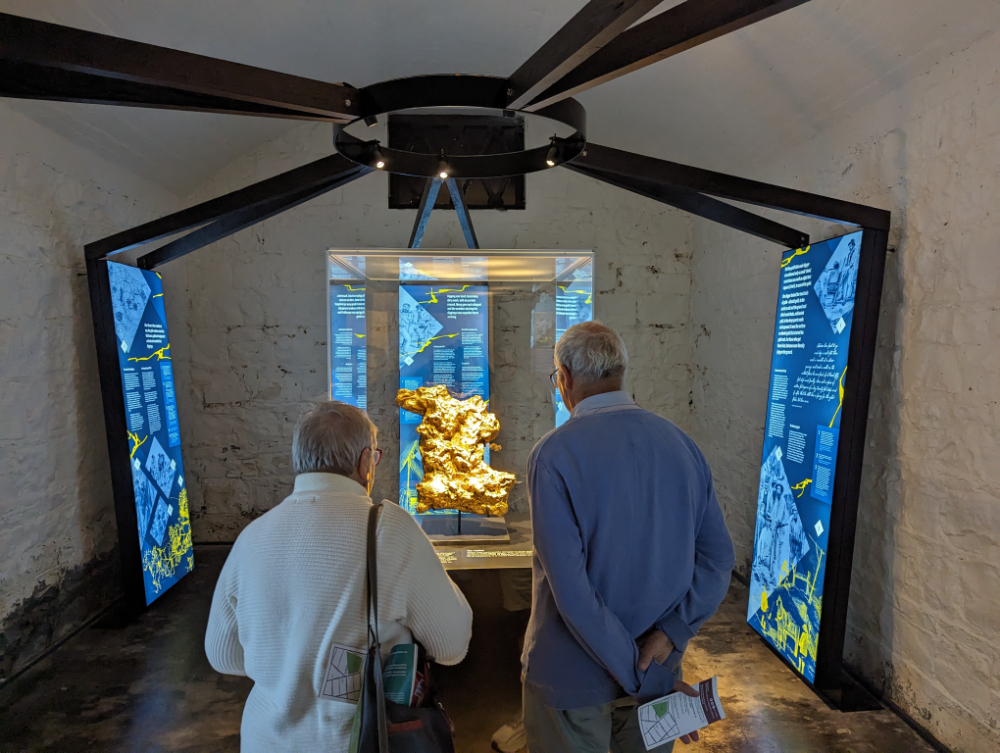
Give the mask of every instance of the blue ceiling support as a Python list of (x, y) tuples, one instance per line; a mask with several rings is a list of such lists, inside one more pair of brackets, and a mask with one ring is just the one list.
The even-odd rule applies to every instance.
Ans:
[(419, 248), (426, 230), (430, 217), (435, 205), (442, 183), (446, 183), (469, 249), (478, 249), (479, 245), (468, 209), (465, 204), (462, 192), (454, 178), (443, 180), (439, 178), (428, 178), (410, 239), (408, 248)]
[(472, 222), (470, 213), (466, 205), (460, 188), (454, 178), (449, 178), (446, 182), (461, 226), (469, 249), (478, 249), (479, 245)]
[(428, 178), (418, 212), (418, 216), (414, 225), (408, 248), (419, 248), (443, 181), (439, 178)]

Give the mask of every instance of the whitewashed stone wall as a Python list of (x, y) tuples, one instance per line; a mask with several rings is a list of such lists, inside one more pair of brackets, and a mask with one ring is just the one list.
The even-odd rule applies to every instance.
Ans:
[(0, 656), (0, 680), (31, 660), (117, 596), (116, 528), (83, 250), (83, 243), (152, 218), (156, 212), (171, 211), (177, 198), (132, 176), (68, 142), (0, 102), (0, 422)]
[[(416, 212), (387, 209), (387, 175), (376, 173), (163, 268), (169, 301), (188, 306), (186, 342), (174, 334), (177, 360), (191, 365), (178, 371), (186, 465), (191, 483), (193, 528), (196, 541), (232, 541), (244, 525), (279, 502), (288, 492), (293, 478), (289, 449), (293, 424), (306, 404), (327, 394), (324, 253), (330, 247), (365, 248), (406, 247)], [(691, 343), (689, 335), (690, 221), (677, 211), (563, 170), (528, 176), (526, 211), (473, 212), (478, 237), (483, 247), (593, 249), (597, 252), (595, 307), (598, 317), (621, 331), (634, 360), (630, 385), (638, 401), (685, 426), (690, 426)], [(331, 153), (330, 127), (306, 125), (235, 163), (189, 199), (198, 202)], [(520, 470), (531, 445), (544, 431), (539, 421), (522, 421), (501, 432), (498, 465)], [(466, 245), (453, 212), (434, 212), (422, 246), (464, 249)], [(373, 384), (370, 409), (388, 445), (394, 432), (394, 389), (377, 394)], [(504, 360), (493, 379), (534, 379), (526, 367), (520, 372)], [(386, 464), (375, 494), (393, 498), (392, 467)]]
[[(1000, 397), (1000, 102), (999, 33), (993, 34), (770, 164), (742, 170), (741, 174), (887, 208), (894, 213), (879, 336), (853, 580), (847, 651), (849, 662), (953, 750), (980, 753), (1000, 749)], [(778, 276), (778, 248), (695, 220), (692, 310), (694, 345), (695, 435), (709, 455), (744, 573), (750, 560)], [(817, 240), (843, 230), (784, 215), (786, 221), (809, 230)]]

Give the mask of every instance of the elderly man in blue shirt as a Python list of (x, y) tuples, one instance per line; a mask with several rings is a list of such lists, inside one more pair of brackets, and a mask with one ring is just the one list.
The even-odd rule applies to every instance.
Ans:
[[(735, 560), (733, 546), (715, 494), (710, 469), (697, 445), (672, 422), (637, 406), (623, 387), (629, 357), (618, 333), (596, 321), (571, 326), (556, 344), (554, 379), (572, 418), (539, 441), (529, 457), (527, 481), (534, 535), (532, 612), (522, 658), (525, 677), (523, 710), (528, 749), (533, 753), (635, 753), (645, 750), (637, 721), (637, 705), (677, 691), (697, 695), (680, 677), (680, 663), (689, 640), (718, 607), (726, 594)], [(672, 742), (654, 750), (671, 751)]]

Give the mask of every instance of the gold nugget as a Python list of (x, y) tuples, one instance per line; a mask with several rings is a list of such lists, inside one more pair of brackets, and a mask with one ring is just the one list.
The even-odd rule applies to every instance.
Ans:
[(452, 509), (482, 515), (502, 516), (508, 511), (507, 498), (517, 478), (513, 474), (493, 469), (484, 461), (484, 445), (498, 436), (500, 426), (497, 417), (488, 411), (486, 403), (478, 395), (463, 401), (452, 398), (444, 384), (412, 390), (399, 389), (396, 402), (399, 407), (424, 417), (417, 429), (424, 474), (423, 479), (416, 487), (418, 499), (417, 512)]

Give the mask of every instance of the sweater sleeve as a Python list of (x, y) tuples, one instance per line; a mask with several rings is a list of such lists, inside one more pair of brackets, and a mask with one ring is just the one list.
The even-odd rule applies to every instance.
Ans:
[(412, 517), (404, 511), (398, 522), (402, 529), (401, 533), (407, 544), (409, 576), (408, 590), (406, 596), (406, 626), (437, 663), (448, 665), (458, 664), (466, 655), (472, 632), (472, 611), (465, 597), (445, 571), (430, 540)]
[(220, 574), (214, 593), (205, 639), (205, 650), (210, 665), (217, 671), (224, 674), (246, 676), (243, 648), (239, 640), (236, 610), (237, 601), (236, 590), (236, 575), (239, 552), (239, 542), (236, 542)]
[(735, 561), (734, 547), (715, 493), (710, 471), (706, 462), (705, 467), (708, 474), (707, 503), (696, 534), (694, 571), (690, 587), (680, 602), (657, 621), (656, 627), (666, 634), (679, 652), (684, 652), (690, 640), (705, 621), (713, 615), (725, 597), (728, 590)]

